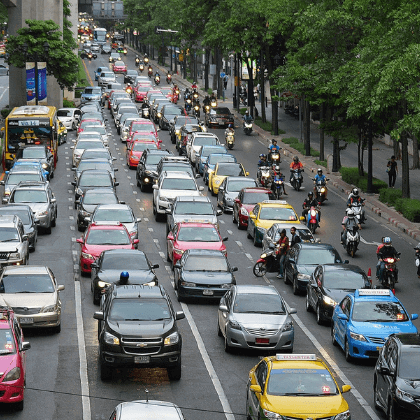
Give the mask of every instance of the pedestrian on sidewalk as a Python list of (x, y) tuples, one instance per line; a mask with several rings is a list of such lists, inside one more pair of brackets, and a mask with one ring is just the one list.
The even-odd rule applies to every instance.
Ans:
[(391, 159), (387, 164), (387, 171), (389, 178), (389, 188), (394, 188), (395, 183), (397, 174), (398, 174), (398, 168), (397, 163), (395, 159), (395, 155), (393, 155), (392, 157), (391, 155)]

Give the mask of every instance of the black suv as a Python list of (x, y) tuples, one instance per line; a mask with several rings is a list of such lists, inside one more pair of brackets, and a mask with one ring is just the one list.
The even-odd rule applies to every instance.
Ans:
[(169, 133), (171, 138), (171, 142), (176, 145), (176, 142), (177, 138), (180, 138), (181, 130), (182, 126), (187, 123), (195, 124), (199, 124), (199, 120), (195, 117), (188, 115), (179, 115), (174, 118), (174, 120), (169, 123)]
[(181, 379), (181, 357), (182, 339), (178, 329), (176, 321), (185, 318), (184, 311), (175, 312), (169, 297), (162, 286), (128, 285), (120, 286), (113, 284), (101, 299), (101, 311), (95, 312), (94, 317), (98, 322), (99, 357), (102, 380), (111, 379), (113, 367), (167, 367), (169, 379), (177, 380)]
[(166, 150), (147, 149), (143, 153), (139, 161), (136, 172), (136, 176), (137, 186), (140, 186), (141, 191), (145, 191), (147, 187), (151, 188), (154, 183), (154, 180), (158, 178), (157, 167), (162, 157), (172, 155), (172, 153)]
[(376, 408), (384, 411), (387, 415), (387, 419), (413, 419), (420, 418), (420, 387), (417, 386), (420, 382), (420, 366), (418, 362), (420, 357), (420, 338), (419, 334), (400, 333), (390, 335), (379, 355), (376, 365), (374, 375), (374, 403)]

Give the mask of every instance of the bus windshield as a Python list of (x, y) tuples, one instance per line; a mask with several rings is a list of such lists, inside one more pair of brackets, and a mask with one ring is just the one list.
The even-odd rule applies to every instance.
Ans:
[(106, 41), (106, 33), (107, 33), (106, 29), (102, 28), (96, 28), (94, 31), (94, 41), (101, 43), (105, 43)]
[(52, 137), (52, 131), (51, 127), (47, 127), (33, 126), (29, 127), (21, 126), (11, 126), (9, 123), (8, 129), (8, 133), (7, 146), (9, 151), (12, 152), (16, 151), (20, 146), (27, 145), (43, 145), (50, 146)]

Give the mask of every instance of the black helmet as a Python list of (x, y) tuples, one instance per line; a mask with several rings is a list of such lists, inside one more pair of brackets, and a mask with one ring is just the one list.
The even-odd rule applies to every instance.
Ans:
[(320, 175), (322, 175), (322, 169), (320, 168), (318, 168), (317, 173)]
[(311, 198), (312, 199), (314, 194), (313, 193), (311, 190), (308, 194), (308, 198)]
[(299, 158), (296, 154), (293, 158), (294, 163), (295, 162), (299, 162)]
[(276, 139), (272, 139), (272, 144), (277, 143), (277, 140)]

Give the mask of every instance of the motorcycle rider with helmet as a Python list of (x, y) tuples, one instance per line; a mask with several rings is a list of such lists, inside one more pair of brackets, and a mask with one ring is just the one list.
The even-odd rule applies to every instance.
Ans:
[(293, 158), (293, 160), (290, 165), (290, 169), (291, 173), (290, 178), (290, 182), (292, 182), (293, 176), (293, 172), (294, 170), (298, 170), (303, 168), (303, 166), (302, 162), (300, 162), (299, 158), (296, 154)]
[(192, 84), (191, 88), (194, 90), (198, 89), (198, 86), (196, 81), (195, 80)]
[[(347, 206), (350, 207), (354, 204), (359, 204), (364, 207), (364, 199), (362, 199), (359, 195), (359, 191), (357, 188), (353, 188), (351, 193), (349, 195), (347, 203)], [(364, 223), (365, 217), (365, 210), (361, 208), (361, 216), (360, 223)], [(361, 224), (359, 223), (359, 229), (362, 229)]]
[(234, 135), (235, 132), (232, 124), (229, 124), (225, 131), (225, 138), (229, 135), (227, 134), (231, 134), (230, 133)]
[[(383, 284), (384, 280), (385, 262), (384, 260), (387, 258), (393, 258), (397, 260), (399, 255), (395, 248), (392, 245), (392, 241), (390, 237), (385, 237), (384, 240), (384, 245), (379, 251), (377, 255), (379, 260), (380, 260), (379, 275), (379, 281)], [(395, 282), (398, 282), (398, 277), (396, 276)], [(396, 274), (398, 274), (398, 271), (396, 267)]]
[(258, 162), (258, 167), (268, 166), (267, 157), (265, 154), (260, 154), (259, 156), (260, 160)]
[(252, 123), (253, 121), (253, 119), (249, 112), (249, 110), (246, 110), (244, 115), (243, 118), (244, 122), (247, 123)]
[(415, 261), (417, 268), (417, 274), (419, 279), (420, 277), (420, 244), (419, 242), (415, 248), (414, 247), (415, 251), (415, 256), (416, 260)]
[[(314, 192), (315, 196), (318, 200), (318, 193), (317, 188), (316, 186), (319, 181), (320, 183), (321, 181), (322, 185), (326, 185), (327, 179), (325, 175), (323, 175), (323, 172), (321, 168), (318, 168), (317, 173), (314, 178)], [(327, 197), (328, 190), (326, 188), (325, 190), (325, 200), (328, 200)]]
[(318, 206), (318, 202), (315, 198), (314, 200), (314, 195), (312, 191), (308, 192), (308, 196), (304, 201), (302, 205), (303, 208), (302, 215), (305, 219), (306, 220), (307, 215), (311, 208), (312, 207), (313, 207), (317, 208), (318, 212), (318, 222), (320, 222), (321, 216), (321, 212)]
[(358, 223), (356, 222), (354, 213), (352, 209), (348, 208), (347, 210), (346, 208), (346, 217), (345, 215), (342, 221), (342, 228), (343, 230), (341, 234), (341, 244), (344, 244), (346, 240), (346, 232), (347, 228), (353, 226)]
[[(270, 170), (270, 175), (273, 180), (277, 177), (284, 179), (282, 172), (280, 171), (280, 167), (276, 164), (275, 163), (271, 165)], [(272, 182), (271, 185), (271, 189), (273, 193), (273, 195), (276, 187), (276, 186), (274, 182)], [(284, 181), (282, 185), (284, 195), (288, 195), (288, 194), (285, 190), (285, 186)]]

